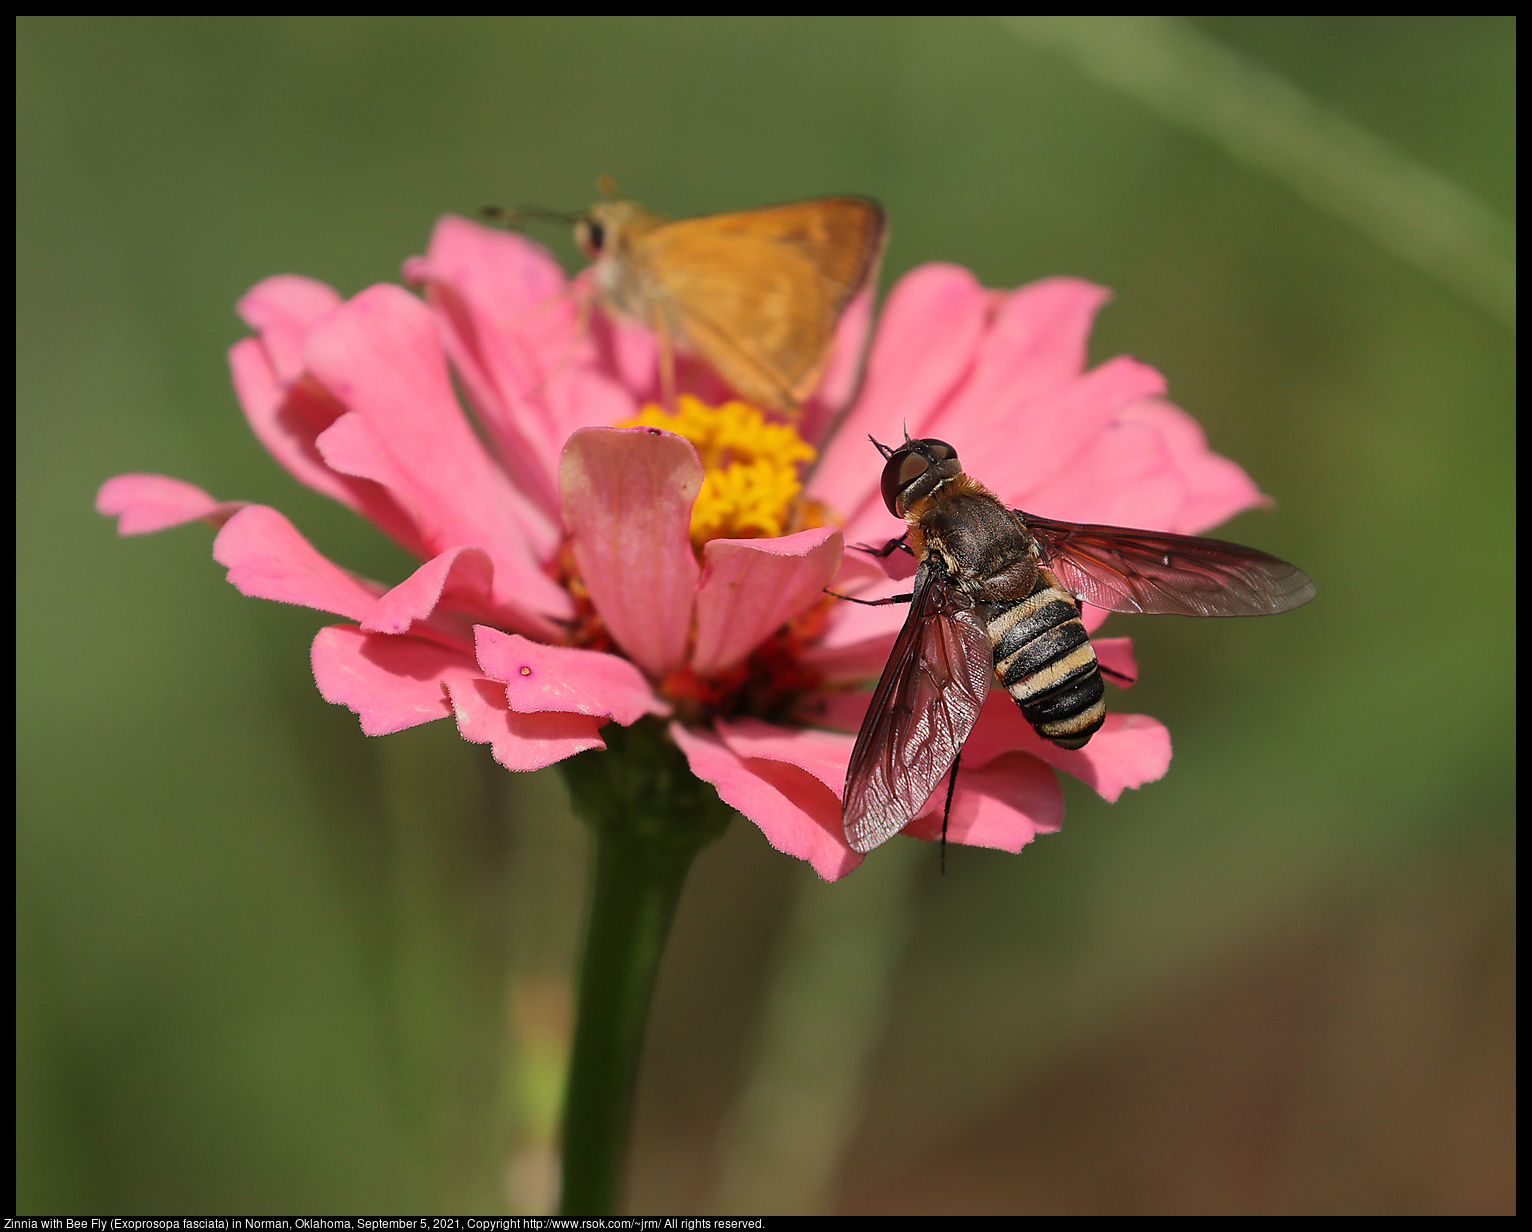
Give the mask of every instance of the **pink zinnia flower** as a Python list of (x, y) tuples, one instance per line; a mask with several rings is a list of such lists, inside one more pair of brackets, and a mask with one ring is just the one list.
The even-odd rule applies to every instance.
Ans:
[[(362, 514), (424, 562), (394, 586), (363, 579), (322, 557), (276, 509), (224, 501), (163, 475), (120, 475), (103, 485), (96, 505), (130, 535), (201, 519), (220, 526), (213, 552), (241, 593), (316, 608), (347, 619), (316, 634), (311, 663), (322, 696), (354, 710), (370, 736), (449, 716), (509, 770), (534, 770), (603, 744), (601, 726), (661, 716), (696, 774), (760, 828), (772, 844), (834, 880), (861, 861), (843, 839), (840, 796), (856, 729), (904, 612), (830, 601), (824, 587), (870, 596), (900, 589), (881, 564), (842, 543), (879, 543), (900, 530), (877, 495), (881, 461), (866, 437), (937, 436), (954, 444), (969, 470), (1010, 505), (1055, 518), (1197, 533), (1262, 500), (1241, 468), (1211, 453), (1197, 424), (1163, 399), (1164, 379), (1126, 356), (1086, 371), (1086, 337), (1105, 290), (1061, 277), (998, 293), (952, 265), (921, 266), (893, 287), (870, 347), (864, 386), (832, 439), (821, 439), (851, 388), (870, 313), (866, 298), (846, 314), (824, 385), (796, 425), (766, 423), (697, 365), (681, 364), (678, 414), (658, 410), (655, 347), (646, 332), (587, 311), (552, 257), (524, 238), (446, 217), (405, 276), (425, 289), (424, 301), (394, 285), (373, 286), (347, 301), (319, 282), (286, 275), (260, 282), (238, 306), (256, 334), (230, 350), (236, 393), (257, 437), (300, 480)], [(1171, 754), (1167, 730), (1150, 717), (1114, 713), (1085, 749), (1065, 752), (1036, 736), (1004, 691), (995, 689), (965, 748), (948, 837), (1016, 852), (1037, 833), (1058, 828), (1064, 804), (1052, 767), (1079, 777), (1107, 799), (1164, 774)], [(1096, 639), (1102, 662), (1133, 675), (1128, 639)], [(944, 787), (906, 831), (929, 838), (939, 830)], [(454, 374), (473, 405), (482, 437), (465, 416), (452, 387)], [(1105, 614), (1086, 609), (1092, 631)]]

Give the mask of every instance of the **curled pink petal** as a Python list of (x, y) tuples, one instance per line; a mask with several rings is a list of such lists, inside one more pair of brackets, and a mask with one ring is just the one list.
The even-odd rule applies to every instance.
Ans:
[(247, 504), (243, 501), (219, 502), (197, 486), (169, 477), (155, 474), (131, 473), (116, 476), (106, 481), (98, 491), (94, 507), (100, 514), (118, 517), (117, 534), (125, 536), (150, 533), (198, 520), (220, 527)]
[[(970, 769), (966, 756), (960, 765), (947, 832), (948, 841), (1018, 853), (1036, 834), (1057, 831), (1064, 815), (1064, 797), (1052, 769), (1025, 752), (1007, 752), (981, 766)], [(940, 839), (948, 783), (944, 777), (920, 815), (901, 832), (922, 839)]]
[(784, 761), (740, 758), (716, 736), (671, 723), (671, 736), (686, 756), (693, 774), (715, 786), (721, 799), (755, 823), (775, 849), (808, 861), (825, 881), (837, 880), (859, 864), (862, 857), (851, 851), (844, 841), (838, 795), (812, 774)]
[(370, 611), (384, 587), (359, 578), (336, 565), (319, 553), (282, 514), (266, 506), (255, 505), (245, 508), (230, 519), (214, 540), (213, 558), (228, 568), (228, 579), (243, 595), (309, 607), (358, 620)]
[(358, 715), (364, 734), (382, 735), (446, 717), (454, 713), (447, 689), (454, 683), (481, 678), (470, 653), (418, 638), (367, 633), (353, 625), (336, 625), (318, 631), (310, 654), (316, 682), (325, 701), (346, 706)]
[(473, 743), (490, 743), (495, 760), (507, 769), (517, 771), (538, 770), (586, 750), (606, 748), (598, 732), (600, 720), (583, 714), (553, 711), (527, 714), (508, 709), (503, 685), (478, 675), (453, 679), (446, 684), (462, 737)]
[(456, 643), (472, 642), (472, 631), (467, 616), (487, 614), (495, 609), (492, 598), (493, 565), (486, 553), (475, 547), (460, 547), (440, 554), (417, 569), (409, 578), (380, 596), (361, 621), (362, 628), (370, 632), (423, 634), (428, 623), (437, 634), (445, 634)]
[(443, 552), (421, 566), (404, 582), (394, 587), (376, 602), (361, 625), (370, 632), (406, 633), (414, 622), (427, 620), (442, 603), (470, 611), (488, 604), (494, 565), (485, 552), (475, 547), (459, 547)]
[(263, 280), (242, 297), (236, 306), (240, 317), (260, 335), (260, 344), (277, 379), (285, 384), (296, 380), (303, 371), (302, 354), (304, 337), (315, 321), (342, 303), (342, 297), (325, 283), (295, 275), (277, 275)]
[(692, 445), (679, 436), (643, 427), (630, 429), (588, 428), (576, 431), (566, 444), (560, 468), (563, 513), (577, 565), (598, 614), (619, 646), (656, 680), (680, 666), (684, 659), (699, 570), (689, 542), (690, 511), (702, 484), (703, 468)]
[(520, 713), (567, 712), (613, 719), (626, 727), (645, 714), (667, 715), (672, 708), (655, 695), (642, 673), (629, 661), (607, 653), (547, 645), (482, 626), (475, 628), (478, 665), (489, 678), (503, 682), (503, 693), (511, 709)]
[(836, 528), (818, 528), (772, 539), (719, 539), (708, 542), (704, 550), (706, 564), (696, 597), (697, 636), (692, 659), (692, 668), (702, 677), (724, 671), (746, 658), (765, 638), (820, 599), (824, 588), (839, 570), (842, 537)]

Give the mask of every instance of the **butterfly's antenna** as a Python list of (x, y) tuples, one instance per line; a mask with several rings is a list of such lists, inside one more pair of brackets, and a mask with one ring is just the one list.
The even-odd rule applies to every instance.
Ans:
[(890, 457), (894, 451), (890, 448), (879, 442), (869, 434), (868, 438), (875, 447), (886, 460)]
[(950, 772), (949, 783), (944, 809), (941, 843), (941, 874), (945, 875), (945, 854), (947, 829), (961, 754), (961, 748), (955, 758)]
[(500, 222), (508, 226), (513, 226), (524, 220), (554, 221), (572, 225), (585, 215), (583, 211), (571, 212), (561, 212), (534, 205), (525, 205), (508, 210), (502, 207), (490, 206), (481, 207), (480, 215), (488, 220)]

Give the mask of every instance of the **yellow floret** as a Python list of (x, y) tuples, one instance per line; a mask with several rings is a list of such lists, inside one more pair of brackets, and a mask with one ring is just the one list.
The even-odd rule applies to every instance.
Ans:
[(787, 532), (800, 510), (796, 508), (802, 488), (798, 464), (812, 461), (817, 454), (789, 424), (768, 422), (757, 408), (736, 400), (714, 408), (689, 395), (681, 395), (675, 415), (651, 403), (638, 416), (615, 425), (656, 427), (683, 436), (693, 444), (704, 467), (704, 480), (691, 514), (690, 537), (696, 550), (713, 538), (777, 537)]

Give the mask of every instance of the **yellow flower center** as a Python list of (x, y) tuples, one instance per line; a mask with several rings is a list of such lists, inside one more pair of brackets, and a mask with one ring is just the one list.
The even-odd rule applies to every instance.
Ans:
[(744, 402), (732, 401), (714, 409), (693, 396), (681, 395), (674, 415), (653, 404), (646, 405), (637, 417), (617, 423), (618, 427), (642, 426), (659, 428), (684, 437), (694, 445), (704, 466), (704, 480), (691, 514), (690, 537), (695, 550), (714, 538), (776, 537), (823, 522), (799, 500), (802, 486), (798, 464), (813, 461), (817, 452), (788, 424), (767, 421), (760, 411)]

